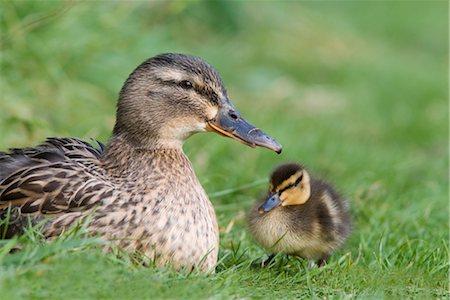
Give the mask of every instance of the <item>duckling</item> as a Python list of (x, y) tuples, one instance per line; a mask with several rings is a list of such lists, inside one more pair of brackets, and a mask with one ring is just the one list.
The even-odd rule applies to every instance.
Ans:
[(270, 177), (270, 183), (269, 194), (251, 208), (248, 217), (248, 226), (251, 234), (257, 243), (272, 253), (263, 265), (268, 264), (275, 254), (280, 253), (297, 256), (310, 260), (316, 260), (319, 266), (324, 265), (330, 255), (343, 244), (350, 232), (350, 221), (348, 204), (335, 190), (332, 186), (321, 180), (310, 176), (308, 172), (302, 165), (295, 163), (282, 164), (274, 170)]
[(107, 241), (105, 248), (110, 249), (114, 244), (128, 251), (139, 251), (153, 259), (157, 266), (171, 266), (175, 268), (197, 268), (204, 271), (212, 270), (217, 261), (219, 242), (218, 225), (213, 207), (195, 174), (192, 166), (182, 149), (183, 142), (194, 133), (209, 131), (237, 140), (251, 147), (261, 146), (281, 153), (281, 145), (272, 138), (246, 121), (229, 100), (221, 78), (214, 68), (200, 58), (188, 55), (167, 53), (156, 56), (142, 63), (129, 76), (120, 92), (117, 107), (116, 120), (111, 139), (105, 146), (95, 142), (91, 143), (75, 138), (50, 138), (42, 144), (32, 148), (14, 149), (0, 154), (0, 220), (9, 219), (8, 226), (4, 225), (0, 232), (9, 237), (22, 231), (29, 221), (33, 224), (43, 221), (42, 234), (50, 239), (89, 217), (88, 232)]

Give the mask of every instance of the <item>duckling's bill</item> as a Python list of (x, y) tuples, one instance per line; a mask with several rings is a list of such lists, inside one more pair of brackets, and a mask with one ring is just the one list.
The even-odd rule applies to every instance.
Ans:
[(261, 214), (266, 213), (277, 207), (282, 204), (282, 202), (277, 192), (267, 198), (265, 202), (258, 208), (259, 213)]
[(207, 122), (207, 131), (213, 131), (224, 136), (226, 136), (239, 141), (253, 148), (257, 146), (263, 147), (274, 151), (277, 153), (281, 153), (282, 147), (276, 140), (251, 124), (244, 118), (241, 115), (229, 101), (225, 106), (220, 108), (216, 116), (211, 120)]

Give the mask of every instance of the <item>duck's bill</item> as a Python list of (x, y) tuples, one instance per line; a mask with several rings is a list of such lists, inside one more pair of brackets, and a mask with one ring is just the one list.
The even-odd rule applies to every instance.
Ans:
[(236, 109), (235, 110), (231, 105), (225, 109), (220, 109), (216, 117), (213, 119), (207, 122), (207, 131), (213, 131), (224, 136), (237, 140), (253, 148), (257, 146), (266, 148), (274, 151), (277, 153), (281, 153), (282, 147), (276, 140), (251, 124), (244, 118), (240, 114)]
[(267, 198), (265, 202), (259, 207), (258, 211), (262, 214), (268, 212), (282, 204), (282, 202), (277, 192)]

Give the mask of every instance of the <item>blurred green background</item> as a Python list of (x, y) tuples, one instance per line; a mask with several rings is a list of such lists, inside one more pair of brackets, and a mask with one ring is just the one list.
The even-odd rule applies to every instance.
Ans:
[[(216, 275), (191, 277), (150, 269), (130, 269), (94, 249), (54, 251), (45, 258), (10, 264), (6, 255), (0, 269), (0, 297), (51, 298), (183, 298), (324, 297), (349, 298), (448, 297), (448, 111), (448, 3), (444, 1), (329, 1), (281, 2), (259, 1), (153, 1), (147, 2), (1, 1), (1, 41), (0, 150), (37, 144), (49, 136), (94, 137), (106, 143), (114, 123), (115, 104), (121, 85), (132, 70), (147, 58), (163, 52), (181, 52), (200, 56), (212, 64), (222, 76), (232, 102), (249, 121), (275, 137), (285, 147), (280, 157), (263, 149), (251, 149), (233, 141), (210, 134), (198, 134), (187, 142), (185, 148), (203, 185), (215, 206), (221, 229), (221, 262)], [(273, 269), (265, 270), (250, 268), (251, 261), (264, 257), (264, 252), (253, 243), (245, 230), (245, 212), (257, 197), (267, 189), (265, 181), (273, 166), (287, 160), (301, 161), (315, 173), (335, 184), (351, 203), (355, 229), (349, 241), (324, 270), (308, 270), (300, 261), (281, 259)], [(75, 275), (59, 276), (59, 272), (86, 273), (86, 278)]]

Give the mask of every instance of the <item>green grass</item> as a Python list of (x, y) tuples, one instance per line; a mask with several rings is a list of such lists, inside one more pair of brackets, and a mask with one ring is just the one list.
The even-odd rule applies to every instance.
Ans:
[[(215, 207), (221, 231), (220, 261), (215, 275), (188, 274), (139, 266), (134, 257), (123, 253), (106, 254), (97, 249), (97, 240), (84, 239), (82, 230), (46, 243), (32, 230), (25, 236), (0, 243), (0, 299), (54, 299), (259, 298), (422, 298), (449, 298), (448, 136), (448, 4), (444, 2), (271, 2), (84, 2), (2, 2), (1, 6), (1, 41), (0, 150), (36, 144), (50, 136), (95, 137), (106, 142), (114, 122), (115, 102), (121, 85), (131, 70), (145, 59), (161, 52), (185, 52), (204, 57), (219, 70), (227, 86), (232, 101), (251, 122), (277, 138), (284, 146), (283, 154), (278, 156), (263, 149), (251, 149), (233, 141), (209, 134), (196, 135), (186, 143), (185, 149)], [(245, 213), (254, 200), (265, 191), (267, 177), (273, 166), (287, 160), (302, 161), (315, 173), (334, 183), (351, 203), (354, 229), (350, 239), (325, 268), (307, 268), (301, 260), (279, 256), (272, 267), (264, 269), (255, 266), (266, 254), (252, 242), (245, 228)], [(7, 251), (20, 243), (24, 249), (11, 255)]]

